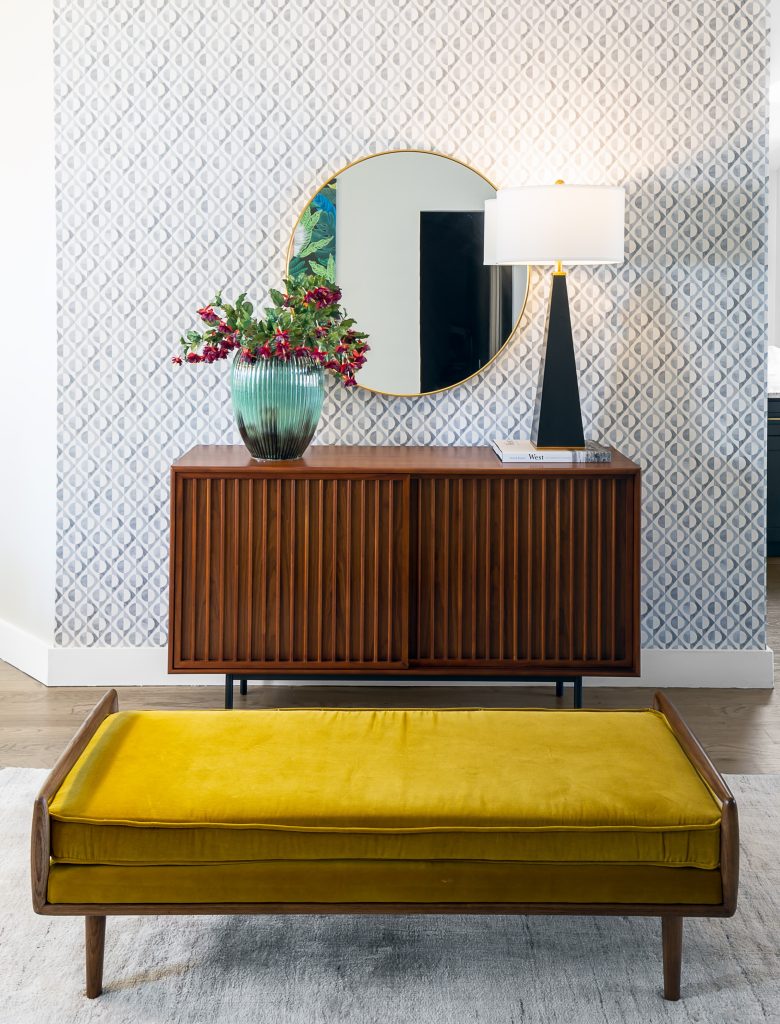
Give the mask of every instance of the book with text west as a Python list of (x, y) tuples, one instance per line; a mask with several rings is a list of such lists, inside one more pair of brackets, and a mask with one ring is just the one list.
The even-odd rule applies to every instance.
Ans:
[(492, 440), (491, 444), (499, 459), (504, 462), (536, 464), (541, 463), (603, 463), (611, 461), (612, 455), (610, 448), (592, 440), (587, 440), (584, 449), (537, 449), (529, 439), (511, 439), (509, 440)]

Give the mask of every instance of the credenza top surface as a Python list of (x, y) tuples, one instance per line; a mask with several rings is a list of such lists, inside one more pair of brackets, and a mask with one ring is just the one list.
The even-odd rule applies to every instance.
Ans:
[(451, 475), (512, 476), (529, 474), (555, 476), (599, 476), (632, 475), (641, 472), (638, 465), (613, 449), (612, 462), (583, 464), (561, 463), (526, 464), (522, 463), (501, 463), (490, 446), (361, 446), (311, 445), (301, 459), (285, 461), (260, 461), (253, 459), (243, 445), (201, 445), (193, 448), (173, 463), (174, 470), (203, 476), (236, 475), (252, 475), (282, 477), (315, 477), (323, 475), (366, 476), (389, 474), (420, 476)]

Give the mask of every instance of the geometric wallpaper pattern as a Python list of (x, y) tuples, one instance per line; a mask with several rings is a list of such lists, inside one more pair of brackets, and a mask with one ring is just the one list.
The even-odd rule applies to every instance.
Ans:
[[(643, 466), (643, 648), (753, 648), (765, 646), (763, 588), (767, 255), (766, 14), (764, 3), (715, 0), (581, 0), (575, 5), (557, 0), (284, 0), (55, 0), (55, 46), (59, 392), (57, 644), (154, 646), (166, 643), (170, 461), (197, 443), (236, 443), (224, 364), (176, 369), (169, 364), (176, 338), (218, 286), (262, 300), (280, 281), (291, 226), (310, 195), (332, 172), (362, 154), (400, 148), (424, 148), (459, 157), (502, 186), (554, 182), (621, 184), (627, 188), (627, 259), (622, 265), (572, 269), (569, 288), (587, 434), (612, 443)], [(483, 375), (449, 392), (419, 399), (392, 398), (330, 386), (317, 441), (331, 443), (463, 445), (528, 431), (550, 277), (533, 269), (527, 311), (512, 341)]]

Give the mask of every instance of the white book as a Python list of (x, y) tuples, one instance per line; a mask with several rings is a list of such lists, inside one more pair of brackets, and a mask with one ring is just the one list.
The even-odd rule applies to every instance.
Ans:
[(524, 463), (532, 464), (539, 463), (586, 463), (611, 461), (611, 449), (593, 440), (587, 440), (584, 449), (560, 449), (536, 448), (529, 439), (502, 439), (490, 441), (492, 446), (497, 455), (503, 462)]

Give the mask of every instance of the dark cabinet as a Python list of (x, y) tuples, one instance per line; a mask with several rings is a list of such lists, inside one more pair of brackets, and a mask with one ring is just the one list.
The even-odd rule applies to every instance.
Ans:
[(610, 464), (501, 465), (489, 448), (356, 448), (315, 446), (295, 462), (254, 462), (241, 447), (196, 448), (173, 465), (169, 661), (171, 672), (219, 672), (287, 678), (357, 675), (365, 677), (561, 678), (585, 675), (637, 675), (639, 668), (639, 467), (617, 453)]

